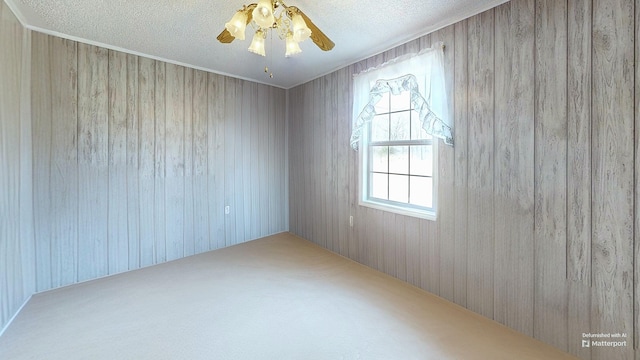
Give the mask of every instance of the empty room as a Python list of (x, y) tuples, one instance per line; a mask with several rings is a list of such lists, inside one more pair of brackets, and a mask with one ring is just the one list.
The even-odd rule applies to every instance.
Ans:
[(311, 1), (307, 0), (207, 1), (4, 0), (0, 2), (0, 359), (539, 359), (640, 360), (640, 66), (640, 0), (501, 0)]

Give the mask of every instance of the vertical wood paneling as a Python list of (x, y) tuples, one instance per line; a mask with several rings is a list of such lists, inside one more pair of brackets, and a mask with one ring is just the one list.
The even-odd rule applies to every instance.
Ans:
[(383, 229), (385, 217), (389, 215), (382, 211), (375, 211), (373, 215), (374, 222), (370, 228), (373, 229), (374, 233), (372, 237), (369, 237), (369, 239), (373, 239), (373, 247), (375, 248), (375, 252), (372, 258), (373, 266), (376, 270), (383, 271), (384, 267), (384, 246), (383, 242), (384, 238), (384, 233)]
[[(288, 221), (285, 206), (288, 192), (286, 154), (286, 91), (213, 74), (214, 91), (210, 91), (209, 74), (174, 65), (35, 33), (32, 38), (0, 2), (0, 44), (4, 50), (0, 55), (0, 103), (1, 149), (0, 156), (16, 154), (0, 166), (0, 198), (3, 212), (0, 236), (0, 327), (4, 325), (26, 298), (34, 292), (165, 261), (286, 230)], [(5, 215), (5, 203), (21, 205), (10, 212), (15, 219)], [(224, 203), (231, 205), (229, 217), (224, 216)], [(24, 239), (14, 232), (25, 228)], [(35, 60), (21, 67), (23, 58)], [(27, 86), (21, 89), (19, 81), (25, 78)], [(247, 98), (235, 96), (247, 89)], [(9, 221), (16, 226), (6, 228), (3, 221)], [(10, 137), (11, 142), (5, 141), (5, 128)], [(16, 117), (6, 121), (9, 112)], [(27, 174), (29, 180), (17, 179)], [(4, 169), (15, 164), (19, 168)]]
[(56, 214), (51, 224), (51, 264), (52, 286), (57, 287), (73, 283), (77, 278), (78, 216), (78, 160), (76, 131), (78, 126), (77, 117), (77, 62), (76, 43), (51, 36), (50, 40), (52, 84), (51, 101), (52, 119), (62, 119), (52, 123), (51, 146), (51, 165), (50, 182), (52, 187), (57, 190), (51, 193), (51, 211)]
[[(357, 256), (356, 249), (357, 228), (356, 224), (359, 224), (360, 220), (358, 216), (358, 192), (360, 187), (358, 179), (358, 171), (359, 157), (350, 150), (347, 163), (348, 171), (348, 191), (350, 195), (349, 200), (349, 212), (350, 216), (354, 216), (353, 221), (353, 226), (349, 228), (347, 238), (348, 242), (347, 249), (348, 256), (353, 259)], [(341, 115), (348, 119), (348, 137), (351, 133), (351, 115), (346, 115), (352, 113), (353, 84), (351, 79), (357, 70), (357, 63), (348, 68), (347, 85), (348, 90), (347, 95), (347, 105), (346, 107), (347, 114)], [(399, 271), (406, 273), (406, 262), (402, 264), (403, 270)]]
[[(35, 254), (31, 259), (38, 290), (118, 271), (128, 261), (119, 257), (127, 250), (129, 268), (148, 265), (178, 254), (167, 232), (175, 231), (168, 194), (174, 189), (164, 178), (182, 164), (183, 204), (177, 216), (188, 219), (193, 205), (194, 251), (236, 243), (265, 234), (265, 207), (279, 211), (276, 222), (284, 216), (284, 199), (290, 189), (290, 217), (292, 230), (349, 256), (445, 296), (452, 295), (448, 278), (453, 260), (453, 300), (518, 328), (519, 320), (509, 321), (515, 309), (528, 306), (517, 301), (523, 293), (503, 294), (508, 282), (528, 274), (525, 268), (506, 274), (516, 260), (537, 263), (536, 336), (588, 359), (590, 353), (579, 347), (582, 332), (627, 331), (630, 337), (638, 322), (638, 268), (632, 265), (639, 256), (637, 242), (639, 192), (638, 107), (633, 91), (640, 76), (634, 66), (634, 16), (638, 11), (638, 0), (582, 1), (557, 2), (536, 0), (536, 81), (529, 81), (528, 92), (536, 84), (536, 162), (525, 171), (534, 171), (536, 191), (536, 225), (525, 236), (536, 234), (536, 251), (519, 253), (509, 236), (520, 222), (499, 222), (523, 177), (514, 167), (523, 165), (514, 156), (525, 151), (521, 141), (505, 142), (512, 128), (502, 124), (526, 126), (505, 115), (522, 94), (516, 90), (528, 74), (510, 66), (525, 60), (516, 50), (532, 50), (525, 40), (533, 35), (509, 30), (521, 28), (506, 9), (530, 9), (531, 0), (521, 0), (471, 18), (446, 29), (287, 92), (220, 76), (224, 105), (211, 106), (207, 74), (194, 72), (191, 97), (186, 75), (177, 89), (165, 74), (185, 72), (183, 68), (132, 56), (110, 55), (103, 49), (34, 34), (31, 49), (31, 124), (33, 128), (33, 186)], [(448, 31), (456, 33), (445, 41), (455, 60), (446, 67), (453, 74), (456, 145), (453, 149), (455, 197), (454, 237), (446, 241), (446, 217), (436, 224), (358, 207), (357, 155), (346, 146), (350, 130), (351, 73), (421, 47)], [(5, 322), (20, 295), (11, 278), (21, 276), (13, 258), (0, 266), (0, 323)], [(591, 349), (594, 358), (632, 358), (633, 347)], [(17, 39), (5, 25), (7, 9), (3, 2), (0, 6), (0, 43)], [(271, 111), (271, 99), (281, 109), (286, 103), (284, 94), (289, 97), (289, 140), (285, 140), (285, 114)], [(21, 250), (2, 233), (0, 250), (12, 255)], [(126, 211), (126, 247), (122, 243), (117, 208)], [(212, 219), (223, 225), (223, 239), (209, 239)], [(220, 111), (218, 135), (210, 135), (209, 119), (213, 111)], [(182, 222), (182, 251), (190, 253), (188, 221)], [(220, 145), (221, 160), (209, 160), (214, 141)], [(541, 248), (547, 242), (560, 249), (564, 243), (567, 255)], [(15, 184), (15, 172), (2, 172), (3, 183)], [(566, 135), (562, 135), (562, 102), (566, 104)], [(368, 236), (367, 224), (379, 219), (375, 234)], [(216, 206), (208, 203), (214, 191), (223, 199)], [(273, 163), (285, 158), (288, 143), (290, 158), (282, 167)], [(356, 228), (348, 227), (348, 215), (355, 215)], [(193, 199), (189, 195), (189, 173), (193, 176)], [(2, 59), (0, 70), (16, 63)], [(231, 205), (230, 215), (223, 215), (223, 205)], [(0, 90), (0, 102), (12, 96)], [(559, 89), (565, 81), (567, 87), (564, 99)], [(257, 106), (267, 98), (267, 112)], [(495, 266), (501, 255), (512, 258)], [(254, 167), (254, 159), (271, 164)], [(446, 174), (447, 163), (440, 163), (440, 172)], [(272, 180), (285, 192), (273, 191)], [(286, 188), (287, 165), (291, 184)], [(514, 211), (505, 220), (520, 216)], [(336, 116), (332, 105), (338, 97)], [(0, 55), (12, 57), (18, 50)], [(55, 93), (63, 83), (67, 90)]]
[(494, 293), (494, 200), (493, 158), (494, 134), (494, 32), (494, 11), (490, 10), (468, 20), (469, 102), (468, 112), (469, 130), (475, 136), (469, 137), (468, 178), (468, 227), (473, 230), (468, 239), (467, 308), (493, 319)]
[(128, 253), (127, 206), (127, 192), (122, 190), (127, 188), (127, 108), (128, 104), (127, 69), (127, 55), (121, 52), (109, 51), (108, 64), (109, 84), (108, 153), (109, 158), (108, 185), (108, 250), (108, 265), (110, 274), (121, 272), (128, 269)]
[[(241, 127), (242, 131), (242, 156), (243, 160), (242, 173), (243, 183), (245, 186), (251, 183), (252, 175), (255, 170), (253, 159), (255, 146), (256, 136), (254, 132), (253, 121), (258, 115), (257, 109), (251, 108), (247, 108), (243, 106)], [(255, 220), (252, 216), (252, 202), (255, 192), (254, 188), (250, 187), (242, 192), (243, 214), (245, 221), (244, 227), (246, 238), (252, 239), (254, 235), (253, 231), (255, 227)], [(257, 91), (257, 84), (253, 83), (243, 83), (243, 104), (258, 100), (255, 97)]]
[[(33, 147), (33, 174), (34, 180), (33, 185), (34, 199), (38, 199), (38, 206), (34, 206), (34, 228), (36, 259), (36, 291), (48, 290), (52, 286), (50, 270), (51, 266), (51, 220), (49, 216), (51, 207), (51, 192), (49, 178), (51, 166), (51, 160), (50, 156), (52, 127), (51, 96), (52, 89), (50, 65), (49, 37), (35, 32), (32, 39), (33, 50), (32, 57), (32, 105)], [(37, 91), (41, 89), (46, 91)]]
[[(287, 106), (287, 97), (288, 91), (272, 88), (277, 94), (275, 103), (276, 107), (276, 111), (275, 118), (276, 122), (274, 138), (280, 140), (273, 140), (275, 145), (274, 149), (275, 162), (282, 168), (282, 173), (276, 176), (274, 180), (279, 188), (279, 197), (272, 200), (280, 203), (274, 206), (280, 209), (284, 206), (283, 211), (279, 210), (278, 217), (279, 223), (278, 229), (284, 228), (288, 230), (290, 225), (289, 218), (290, 216), (288, 204), (289, 200), (289, 158), (290, 154), (289, 137), (289, 114)], [(274, 229), (273, 232), (279, 232)]]
[[(299, 219), (296, 211), (299, 204), (297, 197), (299, 193), (298, 188), (301, 176), (298, 174), (300, 166), (298, 160), (299, 154), (296, 152), (291, 152), (288, 157), (288, 180), (290, 193), (288, 200), (289, 217), (290, 225), (289, 231), (293, 233), (300, 233), (298, 227), (299, 223)], [(287, 116), (286, 123), (288, 130), (288, 143), (290, 148), (300, 150), (301, 146), (297, 145), (299, 136), (293, 136), (292, 134), (297, 131), (299, 118), (298, 111), (300, 107), (291, 104), (298, 99), (299, 92), (286, 91), (286, 106)]]
[[(321, 136), (317, 136), (323, 129), (324, 110), (324, 101), (314, 97), (312, 101), (313, 114), (311, 118), (312, 124), (312, 134), (311, 141), (318, 164), (310, 168), (312, 174), (312, 185), (310, 189), (312, 196), (311, 200), (313, 219), (316, 219), (311, 223), (312, 231), (312, 236), (321, 246), (326, 247), (326, 240), (324, 223), (325, 219), (322, 212), (323, 208), (322, 203), (321, 196), (324, 192), (323, 186), (326, 181), (324, 173), (325, 158), (324, 143)], [(316, 79), (312, 81), (314, 93), (324, 93), (324, 89), (322, 79)], [(369, 265), (374, 264), (374, 259), (369, 257)]]
[[(248, 237), (245, 225), (246, 220), (244, 206), (244, 200), (245, 192), (241, 190), (245, 189), (244, 166), (241, 165), (251, 160), (248, 156), (244, 156), (247, 143), (243, 140), (247, 135), (246, 128), (242, 125), (246, 122), (248, 125), (249, 112), (250, 108), (242, 105), (249, 102), (250, 98), (248, 92), (248, 83), (242, 82), (238, 80), (230, 80), (236, 86), (230, 86), (229, 89), (235, 88), (235, 95), (233, 103), (234, 107), (234, 114), (232, 118), (231, 123), (235, 130), (234, 144), (235, 156), (235, 163), (240, 165), (234, 167), (235, 187), (234, 197), (235, 203), (235, 219), (235, 223), (236, 237), (229, 245), (240, 243), (244, 239)], [(246, 117), (247, 121), (243, 121)]]
[(36, 290), (35, 264), (32, 260), (36, 257), (35, 250), (34, 226), (33, 175), (33, 146), (31, 105), (32, 73), (32, 32), (24, 30), (15, 18), (11, 18), (9, 23), (13, 22), (14, 29), (18, 32), (22, 32), (22, 47), (21, 56), (22, 62), (20, 84), (20, 163), (20, 181), (19, 185), (20, 207), (20, 257), (12, 257), (12, 261), (20, 261), (22, 279), (16, 278), (22, 281), (22, 292), (17, 284), (13, 300), (20, 303)]
[(254, 236), (257, 237), (261, 234), (267, 232), (266, 226), (269, 220), (268, 203), (268, 194), (265, 190), (268, 183), (266, 172), (267, 159), (268, 151), (262, 151), (266, 146), (265, 126), (268, 120), (270, 114), (269, 93), (268, 86), (259, 83), (256, 94), (259, 113), (259, 120), (253, 127), (258, 137), (253, 141), (256, 145), (255, 159), (259, 162), (251, 168), (257, 170), (257, 176), (253, 178), (257, 183), (253, 186), (254, 192), (253, 211), (252, 215), (255, 222)]
[[(259, 173), (258, 166), (258, 155), (256, 151), (258, 144), (258, 129), (254, 120), (261, 116), (261, 112), (264, 111), (264, 106), (257, 97), (259, 84), (253, 83), (249, 83), (246, 88), (247, 92), (245, 93), (248, 97), (248, 102), (253, 101), (257, 103), (257, 108), (243, 113), (243, 119), (242, 126), (244, 134), (244, 155), (248, 165), (244, 167), (243, 175), (246, 184), (251, 183), (251, 179), (257, 178)], [(244, 193), (244, 215), (246, 219), (245, 225), (248, 239), (253, 239), (256, 233), (257, 221), (257, 209), (258, 191), (257, 186), (248, 189)]]
[(166, 236), (166, 260), (174, 260), (184, 256), (185, 199), (185, 145), (184, 110), (185, 106), (184, 99), (184, 67), (166, 63), (166, 122), (165, 127), (166, 155), (165, 164), (166, 168), (165, 189), (165, 222), (163, 226)]
[(139, 189), (140, 183), (140, 146), (140, 125), (138, 113), (139, 109), (139, 66), (138, 57), (133, 55), (127, 55), (127, 103), (126, 116), (127, 158), (127, 180), (126, 193), (127, 207), (126, 211), (127, 217), (127, 225), (128, 269), (136, 269), (140, 267), (140, 241), (141, 237), (140, 226), (140, 216), (141, 212), (140, 193)]
[[(339, 172), (340, 146), (345, 143), (335, 143), (330, 140), (331, 152), (330, 158), (331, 160), (331, 171), (334, 181), (331, 188), (333, 193), (331, 198), (332, 202), (332, 206), (328, 208), (327, 212), (333, 216), (333, 224), (331, 228), (332, 231), (333, 243), (332, 251), (340, 253), (340, 231), (341, 225), (348, 224), (348, 217), (344, 212), (345, 208), (340, 203), (339, 190), (340, 192), (340, 179)], [(330, 100), (331, 128), (330, 139), (337, 139), (341, 137), (340, 118), (338, 110), (340, 101), (340, 95), (337, 90), (338, 88), (340, 73), (336, 72), (332, 74), (330, 86), (332, 90), (332, 95)], [(393, 263), (389, 265), (395, 267), (395, 258)]]
[(397, 266), (396, 262), (397, 258), (396, 252), (397, 248), (396, 220), (397, 214), (385, 214), (383, 220), (384, 222), (382, 228), (382, 245), (384, 249), (385, 257), (384, 269), (382, 271), (395, 277), (397, 276)]
[[(637, 289), (640, 273), (632, 258), (640, 256), (635, 228), (640, 227), (637, 207), (638, 197), (638, 119), (633, 133), (633, 81), (634, 45), (633, 15), (640, 11), (637, 0), (593, 1), (515, 0), (447, 28), (352, 65), (289, 91), (291, 173), (291, 230), (330, 249), (332, 233), (327, 233), (328, 244), (319, 229), (339, 228), (341, 253), (445, 297), (453, 296), (453, 301), (584, 358), (631, 358), (631, 346), (616, 348), (581, 348), (582, 333), (627, 332), (629, 338), (640, 321)], [(337, 154), (338, 182), (344, 167), (349, 189), (339, 190), (337, 202), (349, 203), (349, 214), (354, 214), (355, 228), (327, 216), (321, 209), (330, 209), (333, 180), (327, 157), (334, 152), (330, 149), (348, 142), (351, 123), (352, 78), (340, 78), (341, 71), (351, 74), (403, 54), (416, 51), (441, 37), (452, 30), (445, 52), (453, 50), (453, 62), (447, 62), (446, 71), (452, 75), (455, 145), (452, 150), (453, 194), (440, 187), (441, 206), (454, 206), (453, 224), (440, 215), (436, 223), (381, 212), (359, 206), (358, 153)], [(329, 105), (336, 91), (347, 99), (346, 106), (338, 106), (339, 126), (346, 134), (329, 141), (312, 137), (321, 129), (328, 135), (333, 121)], [(636, 312), (633, 316), (633, 278), (635, 282)], [(439, 172), (446, 177), (447, 164), (440, 163)], [(450, 225), (455, 235), (447, 240)], [(448, 157), (441, 149), (440, 162)], [(630, 168), (635, 164), (635, 181)]]
[[(255, 121), (260, 117), (264, 108), (260, 103), (260, 99), (257, 97), (259, 84), (255, 83), (249, 83), (248, 88), (249, 102), (253, 102), (257, 104), (257, 108), (253, 108), (247, 113), (248, 117), (243, 117), (243, 125), (245, 144), (245, 150), (244, 154), (246, 158), (244, 175), (245, 183), (248, 184), (252, 183), (252, 178), (260, 181), (259, 176), (258, 163), (253, 159), (260, 159), (257, 152), (258, 144), (258, 127)], [(244, 206), (244, 215), (247, 220), (245, 224), (249, 239), (254, 239), (256, 235), (258, 223), (257, 217), (258, 195), (257, 184), (244, 191)]]
[[(437, 232), (434, 236), (435, 240), (439, 245), (439, 296), (451, 301), (455, 298), (454, 294), (455, 280), (454, 282), (455, 264), (455, 191), (454, 185), (455, 159), (454, 148), (450, 146), (438, 146), (438, 213)], [(455, 53), (455, 26), (449, 26), (432, 34), (432, 44), (442, 41), (445, 46), (444, 54), (445, 68), (453, 70), (445, 72), (445, 79), (449, 115), (453, 122), (455, 115)]]
[(533, 335), (534, 295), (534, 260), (528, 255), (534, 252), (533, 240), (534, 176), (534, 89), (531, 85), (534, 81), (533, 45), (534, 41), (534, 1), (528, 0), (507, 3), (496, 8), (495, 76), (494, 173), (495, 216), (494, 319), (525, 334)]
[(433, 221), (424, 220), (420, 220), (420, 233), (418, 238), (420, 241), (420, 254), (419, 258), (420, 270), (420, 287), (432, 293), (439, 293), (440, 268), (441, 265), (439, 240), (436, 234), (437, 226)]
[(406, 242), (406, 268), (407, 282), (416, 286), (421, 286), (421, 266), (418, 255), (419, 255), (420, 243), (419, 230), (420, 220), (413, 217), (407, 217), (404, 223), (405, 227), (404, 230)]
[(144, 267), (155, 263), (155, 231), (155, 203), (156, 193), (155, 184), (156, 180), (155, 169), (156, 148), (155, 123), (155, 61), (140, 57), (138, 74), (139, 88), (139, 106), (138, 110), (139, 130), (139, 193), (140, 207), (139, 211), (140, 225), (140, 236), (138, 241), (139, 257), (139, 266)]
[(184, 256), (189, 256), (195, 254), (195, 245), (194, 218), (195, 214), (194, 195), (194, 140), (195, 138), (193, 130), (193, 89), (194, 69), (184, 68), (184, 121), (183, 125), (184, 129), (184, 207), (183, 252)]
[(78, 266), (78, 280), (85, 280), (103, 276), (108, 274), (108, 170), (108, 134), (108, 108), (109, 104), (108, 87), (108, 50), (90, 45), (78, 44), (78, 124), (79, 202), (78, 209), (79, 213), (78, 252), (79, 261)]
[(592, 0), (569, 0), (568, 4), (567, 79), (567, 205), (567, 268), (568, 288), (568, 319), (574, 319), (568, 322), (568, 349), (570, 353), (579, 355), (583, 359), (590, 359), (590, 348), (581, 347), (583, 329), (590, 329), (591, 243), (591, 115), (591, 56)]
[(566, 188), (567, 178), (567, 57), (566, 53), (567, 43), (566, 21), (567, 17), (567, 2), (539, 0), (536, 7), (536, 114), (535, 178), (536, 186), (535, 229), (535, 266), (536, 270), (535, 295), (535, 337), (563, 349), (567, 349), (567, 317), (568, 310), (566, 284), (567, 252)]
[[(592, 238), (592, 267), (593, 285), (591, 318), (592, 330), (633, 333), (633, 318), (628, 315), (633, 313), (633, 204), (633, 188), (634, 174), (633, 170), (634, 134), (631, 130), (634, 126), (634, 49), (633, 45), (634, 21), (634, 9), (632, 0), (601, 1), (593, 1), (593, 78), (592, 103), (593, 125), (592, 145), (593, 149)], [(626, 359), (633, 357), (633, 348), (629, 346), (612, 349), (604, 348), (592, 348), (593, 358)]]
[[(233, 102), (226, 94), (224, 77), (217, 75), (209, 74), (208, 79), (208, 121), (207, 125), (208, 143), (208, 174), (209, 188), (214, 189), (219, 188), (224, 186), (224, 174), (221, 170), (224, 165), (224, 123), (226, 103)], [(230, 244), (225, 244), (224, 219), (224, 200), (223, 193), (219, 192), (209, 192), (209, 232), (210, 248), (214, 249), (223, 247)]]
[[(235, 102), (225, 102), (225, 113), (227, 118), (224, 137), (226, 151), (225, 152), (224, 165), (226, 169), (234, 169), (234, 171), (229, 171), (225, 172), (224, 183), (224, 198), (225, 206), (229, 206), (230, 210), (230, 214), (225, 214), (225, 236), (227, 243), (231, 242), (235, 243), (237, 238), (237, 229), (236, 222), (238, 211), (236, 200), (236, 178), (235, 165), (238, 153), (236, 150), (237, 115), (235, 114), (236, 106)], [(225, 91), (235, 97), (237, 93), (237, 80), (226, 78), (224, 82)]]
[[(420, 255), (419, 260), (421, 267), (420, 271), (421, 287), (431, 292), (439, 294), (440, 283), (441, 261), (440, 251), (441, 245), (439, 237), (437, 235), (437, 229), (442, 219), (437, 223), (432, 221), (420, 220)], [(426, 35), (418, 39), (419, 43), (420, 49), (425, 49), (430, 48), (435, 41), (434, 39), (437, 33)], [(438, 170), (442, 167), (446, 167), (449, 165), (442, 165), (439, 161), (437, 165)], [(439, 205), (439, 216), (442, 216), (442, 207)], [(447, 55), (445, 55), (445, 66), (450, 64), (447, 60)], [(438, 195), (447, 192), (445, 191), (441, 192), (439, 186)], [(442, 150), (438, 147), (438, 155)], [(445, 204), (445, 218), (447, 213)], [(444, 181), (446, 189), (447, 180)], [(440, 181), (440, 175), (437, 180)]]
[(591, 28), (592, 0), (568, 0), (568, 74), (568, 107), (567, 111), (568, 127), (568, 180), (567, 184), (568, 208), (567, 220), (568, 224), (567, 270), (569, 279), (580, 281), (584, 284), (591, 285), (591, 222), (590, 216), (591, 206), (591, 98)]
[[(312, 218), (316, 218), (314, 211), (314, 185), (313, 183), (315, 179), (314, 174), (314, 169), (315, 163), (313, 164), (304, 161), (304, 160), (312, 156), (312, 152), (316, 150), (315, 146), (312, 147), (307, 149), (306, 148), (303, 154), (303, 173), (305, 176), (304, 180), (305, 182), (303, 191), (305, 202), (303, 206), (303, 211), (306, 216), (303, 216), (304, 230), (308, 237), (309, 238), (315, 238)], [(304, 133), (302, 140), (304, 144), (314, 144), (314, 123), (315, 117), (313, 116), (305, 116)], [(311, 110), (311, 114), (316, 114), (313, 103), (314, 85), (313, 80), (305, 85), (310, 91), (307, 92), (303, 100), (306, 108)]]
[[(634, 272), (634, 303), (633, 322), (634, 326), (633, 331), (633, 339), (636, 359), (640, 359), (640, 211), (638, 208), (640, 205), (640, 110), (640, 67), (636, 65), (635, 70), (635, 96), (634, 100), (635, 108), (635, 142), (635, 182), (634, 186), (635, 194), (634, 211), (635, 215), (634, 230), (634, 256), (633, 260)], [(636, 0), (635, 3), (635, 64), (640, 63), (640, 0)]]
[(334, 82), (336, 74), (333, 73), (321, 79), (325, 90), (328, 95), (324, 105), (324, 118), (327, 120), (324, 122), (323, 137), (325, 145), (325, 167), (326, 187), (325, 191), (320, 195), (324, 197), (322, 202), (323, 212), (326, 218), (324, 223), (327, 241), (326, 247), (335, 252), (335, 242), (334, 230), (336, 227), (336, 216), (337, 212), (335, 208), (336, 201), (334, 199), (336, 192), (336, 176), (334, 164), (334, 160), (336, 159), (334, 142), (331, 140), (335, 138), (335, 123), (332, 109), (334, 100), (333, 96)]
[(155, 181), (154, 188), (154, 252), (153, 263), (160, 263), (166, 261), (166, 211), (165, 200), (166, 178), (166, 104), (167, 100), (166, 91), (166, 64), (156, 60), (155, 65), (155, 98), (154, 96), (155, 132), (154, 181)]
[(34, 257), (31, 232), (22, 225), (29, 220), (25, 205), (26, 199), (24, 185), (31, 186), (31, 170), (24, 167), (30, 163), (24, 160), (32, 157), (31, 148), (23, 146), (26, 139), (24, 132), (30, 131), (31, 125), (24, 111), (29, 100), (29, 74), (32, 70), (28, 54), (30, 50), (30, 33), (24, 29), (10, 10), (4, 3), (0, 3), (0, 88), (0, 332), (30, 294), (34, 287), (35, 278), (31, 269)]
[[(268, 189), (276, 188), (277, 192), (268, 192), (268, 232), (273, 233), (277, 227), (277, 224), (283, 222), (281, 216), (285, 215), (277, 210), (278, 203), (276, 199), (278, 199), (284, 196), (283, 188), (277, 182), (277, 177), (275, 172), (271, 172), (267, 186)], [(281, 112), (287, 111), (286, 104), (286, 100), (284, 91), (278, 92), (271, 88), (269, 91), (269, 120), (266, 126), (266, 132), (265, 137), (270, 138), (274, 137), (278, 130), (278, 123), (277, 119)], [(284, 171), (288, 168), (288, 159), (276, 158), (279, 146), (286, 146), (286, 144), (278, 144), (274, 142), (270, 145), (270, 149), (267, 162), (275, 165)], [(288, 183), (288, 172), (284, 177), (286, 183)], [(288, 209), (288, 200), (284, 209)], [(285, 103), (284, 107), (277, 105)], [(287, 164), (283, 169), (282, 166), (283, 163)], [(286, 118), (284, 124), (286, 124)]]
[[(337, 102), (337, 107), (335, 116), (338, 129), (338, 133), (337, 138), (340, 143), (336, 144), (338, 151), (336, 162), (338, 182), (337, 199), (339, 226), (337, 226), (339, 247), (338, 252), (344, 256), (348, 256), (349, 235), (352, 229), (349, 224), (350, 208), (350, 192), (349, 175), (350, 167), (343, 164), (350, 164), (349, 159), (353, 152), (348, 144), (349, 142), (351, 126), (349, 121), (343, 121), (342, 114), (350, 112), (349, 103), (349, 86), (351, 78), (348, 69), (345, 68), (338, 71), (334, 92), (334, 96)], [(396, 253), (396, 259), (400, 256), (400, 248)], [(396, 271), (401, 270), (396, 260)], [(289, 156), (294, 156), (293, 152), (289, 150)], [(290, 145), (290, 149), (295, 149), (295, 147)], [(294, 186), (293, 182), (290, 186)]]
[[(10, 160), (7, 155), (9, 147), (5, 138), (0, 135), (0, 150), (2, 150), (0, 169), (4, 175), (0, 179), (0, 183), (2, 191), (0, 194), (0, 214), (5, 215), (0, 223), (2, 226), (0, 232), (0, 250), (2, 254), (9, 254), (9, 239), (16, 236), (9, 231), (6, 222), (8, 218), (5, 214), (10, 212), (11, 208), (16, 208), (19, 206), (9, 199), (9, 192), (10, 182), (6, 175), (9, 171), (9, 165)], [(13, 309), (8, 289), (9, 283), (15, 281), (10, 279), (8, 275), (15, 275), (9, 271), (10, 262), (5, 259), (6, 255), (2, 255), (3, 264), (0, 268), (2, 272), (2, 276), (0, 276), (0, 288), (2, 291), (0, 294), (0, 328), (7, 322)], [(13, 24), (10, 14), (4, 3), (0, 3), (0, 44), (5, 46), (14, 41), (14, 37), (6, 39), (4, 38), (8, 32), (5, 28)], [(7, 128), (9, 123), (8, 119), (19, 116), (19, 110), (14, 110), (10, 113), (0, 113), (0, 134), (19, 133), (15, 130), (12, 131)], [(2, 82), (0, 90), (0, 102), (3, 103), (9, 99), (4, 89), (16, 83)], [(15, 50), (10, 60), (2, 58), (3, 64), (16, 61)], [(4, 74), (6, 65), (0, 69), (4, 79), (10, 78)], [(8, 108), (3, 106), (3, 109)]]
[[(453, 279), (454, 287), (454, 301), (461, 306), (466, 306), (467, 300), (467, 243), (468, 235), (467, 172), (468, 124), (467, 120), (468, 108), (468, 68), (467, 20), (455, 24), (455, 43), (453, 47), (455, 54), (455, 93), (454, 98), (449, 100), (454, 102), (454, 149), (455, 165), (454, 174), (455, 196), (455, 221), (454, 275)], [(446, 44), (449, 48), (453, 46)]]
[(407, 276), (408, 270), (406, 265), (407, 263), (407, 251), (406, 228), (405, 222), (407, 217), (401, 216), (396, 216), (394, 233), (393, 238), (396, 243), (396, 277), (404, 281), (407, 281)]
[[(267, 163), (275, 166), (276, 171), (282, 171), (284, 180), (281, 184), (277, 182), (278, 177), (275, 171), (266, 172), (270, 174), (267, 189), (277, 189), (277, 191), (268, 191), (262, 195), (268, 195), (268, 233), (274, 233), (278, 227), (278, 224), (282, 224), (287, 216), (288, 211), (282, 212), (278, 211), (279, 203), (277, 199), (286, 198), (285, 189), (288, 182), (288, 158), (277, 158), (280, 147), (283, 147), (286, 155), (286, 141), (282, 143), (273, 142), (269, 145), (270, 149)], [(278, 134), (285, 133), (285, 140), (286, 138), (286, 106), (280, 106), (277, 104), (286, 104), (285, 92), (271, 88), (269, 91), (269, 111), (270, 113), (265, 136), (267, 138), (273, 138)], [(279, 118), (284, 118), (285, 122), (278, 121)], [(288, 209), (288, 200), (284, 209)]]
[[(193, 134), (194, 138), (193, 143), (193, 184), (194, 218), (194, 253), (200, 253), (209, 250), (209, 209), (208, 205), (209, 193), (209, 187), (207, 182), (208, 176), (208, 135), (209, 133), (207, 125), (208, 115), (208, 106), (207, 73), (196, 70), (194, 74), (193, 87)], [(225, 172), (225, 176), (228, 176), (228, 172)]]

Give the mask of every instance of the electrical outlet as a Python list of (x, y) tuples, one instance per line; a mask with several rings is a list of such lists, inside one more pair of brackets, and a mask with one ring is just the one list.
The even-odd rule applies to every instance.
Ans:
[(228, 206), (225, 206), (224, 210), (226, 215), (230, 214), (230, 206), (226, 205)]
[(350, 227), (353, 227), (354, 223), (353, 218), (353, 216), (350, 216), (349, 219), (349, 223)]

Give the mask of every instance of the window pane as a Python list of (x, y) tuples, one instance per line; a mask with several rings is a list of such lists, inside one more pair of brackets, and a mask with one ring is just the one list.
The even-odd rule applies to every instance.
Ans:
[(409, 177), (404, 175), (389, 175), (389, 200), (404, 203), (408, 203), (409, 191)]
[(391, 95), (391, 111), (399, 111), (406, 110), (410, 109), (411, 105), (410, 100), (410, 92), (408, 91), (404, 91), (397, 95)]
[(371, 148), (372, 166), (372, 172), (383, 172), (388, 173), (388, 157), (389, 147), (385, 146), (374, 146)]
[(413, 175), (429, 176), (433, 176), (433, 158), (432, 149), (433, 149), (431, 145), (422, 145), (420, 146), (411, 146), (410, 149), (411, 156), (410, 167), (410, 174)]
[(411, 139), (414, 140), (430, 139), (431, 137), (423, 128), (419, 116), (418, 112), (414, 111), (411, 111)]
[(410, 140), (410, 120), (409, 111), (404, 111), (406, 112), (392, 113), (390, 116), (390, 120), (391, 124), (390, 128), (390, 140)]
[(433, 178), (418, 177), (410, 176), (410, 204), (432, 208), (433, 206)]
[(381, 174), (373, 173), (371, 177), (371, 186), (370, 190), (371, 196), (376, 198), (383, 199), (388, 199), (388, 174)]
[(371, 126), (372, 126), (371, 131), (371, 141), (389, 141), (389, 115), (377, 115), (372, 119)]
[(383, 94), (382, 93), (383, 97), (376, 103), (375, 108), (376, 114), (381, 114), (388, 113), (389, 111), (389, 98), (390, 94), (387, 92)]
[(409, 172), (409, 159), (408, 146), (396, 146), (392, 147), (389, 147), (389, 173), (408, 174)]

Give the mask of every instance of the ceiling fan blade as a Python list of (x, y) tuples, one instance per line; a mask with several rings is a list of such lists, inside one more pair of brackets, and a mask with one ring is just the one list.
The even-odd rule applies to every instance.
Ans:
[(230, 43), (234, 41), (235, 39), (236, 38), (232, 36), (227, 29), (225, 29), (217, 36), (217, 40), (221, 42), (222, 43)]
[[(217, 40), (223, 43), (230, 43), (234, 41), (235, 37), (226, 29), (225, 29), (218, 35)], [(239, 11), (243, 11), (247, 12), (247, 19), (246, 24), (248, 25), (252, 20), (252, 14), (253, 10), (257, 5), (256, 3), (252, 3)]]
[(328, 51), (334, 48), (335, 44), (305, 15), (301, 10), (294, 6), (287, 7), (287, 12), (291, 11), (291, 15), (295, 14), (299, 14), (304, 20), (307, 25), (311, 31), (310, 37), (315, 44), (323, 51)]

